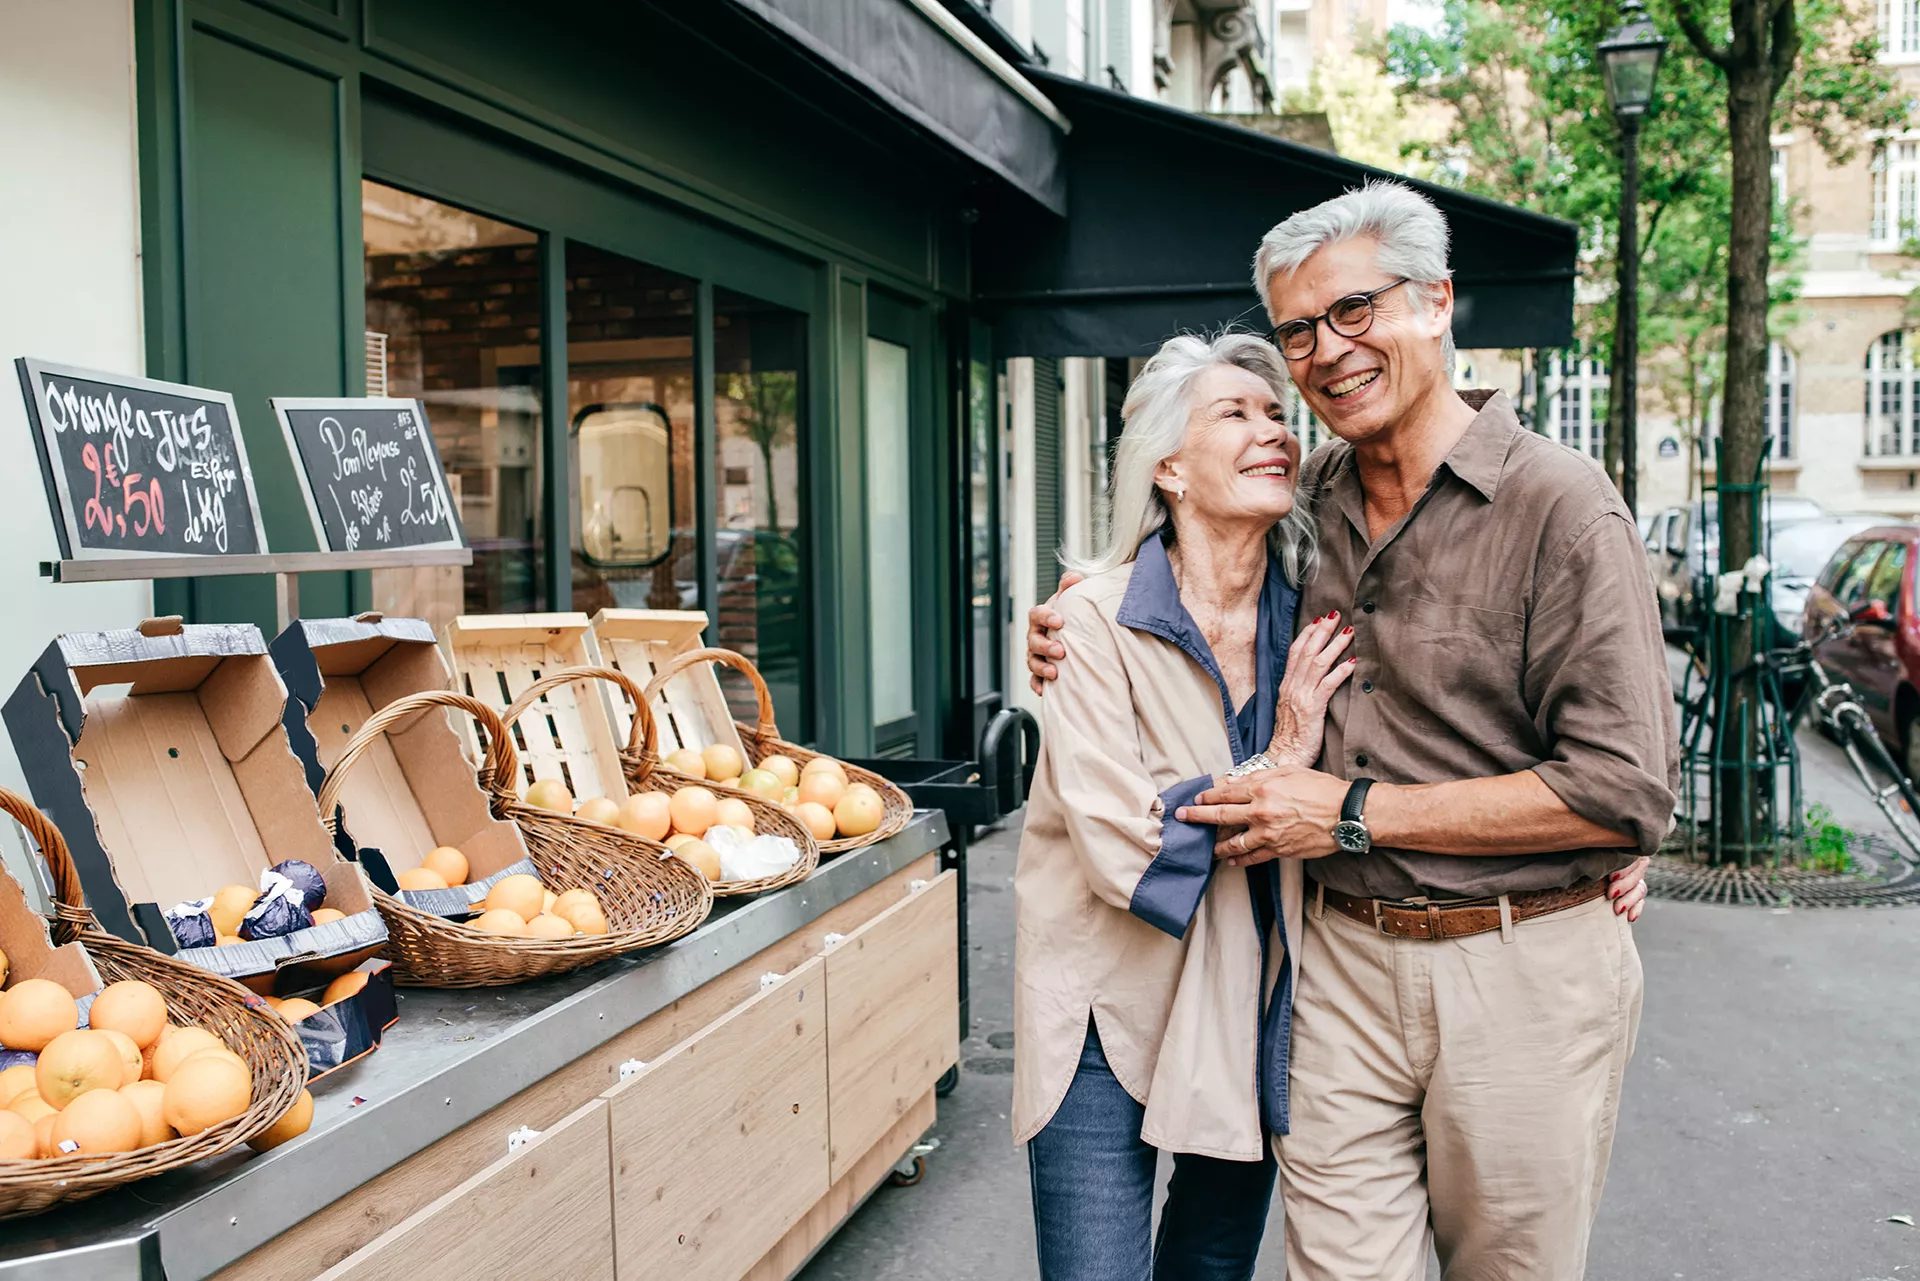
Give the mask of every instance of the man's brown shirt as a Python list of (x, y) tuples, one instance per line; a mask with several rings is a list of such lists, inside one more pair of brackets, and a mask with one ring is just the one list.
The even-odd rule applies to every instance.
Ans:
[(1320, 532), (1320, 561), (1299, 607), (1303, 621), (1338, 609), (1355, 628), (1356, 670), (1330, 706), (1321, 768), (1340, 777), (1416, 785), (1535, 771), (1575, 814), (1634, 840), (1637, 848), (1468, 858), (1380, 848), (1359, 856), (1339, 853), (1310, 862), (1307, 873), (1334, 890), (1378, 898), (1478, 896), (1560, 887), (1605, 874), (1658, 847), (1673, 819), (1679, 776), (1674, 707), (1654, 593), (1639, 536), (1615, 490), (1596, 461), (1522, 428), (1504, 393), (1463, 394), (1479, 412), (1407, 516), (1370, 543), (1354, 448), (1338, 440), (1316, 451), (1302, 470), (1301, 491), (1313, 504)]

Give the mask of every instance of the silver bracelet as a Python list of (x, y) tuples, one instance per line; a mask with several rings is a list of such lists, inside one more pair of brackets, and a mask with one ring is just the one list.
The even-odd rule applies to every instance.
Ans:
[(1224, 778), (1237, 779), (1259, 771), (1275, 769), (1279, 767), (1263, 753), (1255, 755), (1228, 771)]

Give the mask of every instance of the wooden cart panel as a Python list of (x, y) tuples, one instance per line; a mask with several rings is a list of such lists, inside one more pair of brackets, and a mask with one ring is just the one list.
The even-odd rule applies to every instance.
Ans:
[[(593, 617), (593, 636), (604, 661), (622, 672), (643, 688), (650, 684), (661, 665), (676, 655), (702, 647), (707, 618), (705, 612), (604, 609)], [(678, 675), (656, 696), (653, 706), (662, 755), (683, 746), (697, 750), (716, 744), (728, 745), (746, 755), (724, 693), (712, 665), (705, 665)], [(612, 700), (617, 731), (626, 734), (628, 714), (621, 699)]]
[(329, 1269), (317, 1281), (422, 1281), (426, 1278), (532, 1276), (611, 1281), (614, 1276), (612, 1221), (608, 1189), (608, 1103), (596, 1100), (567, 1117), (519, 1153), (507, 1155)]
[(949, 870), (846, 936), (825, 954), (832, 1180), (836, 1182), (916, 1104), (958, 1058), (957, 879)]
[(673, 1049), (641, 1075), (604, 1095), (611, 1109), (613, 1207), (618, 1274), (623, 1278), (670, 1277), (678, 1281), (737, 1281), (828, 1193), (827, 1002), (823, 962), (817, 956)]

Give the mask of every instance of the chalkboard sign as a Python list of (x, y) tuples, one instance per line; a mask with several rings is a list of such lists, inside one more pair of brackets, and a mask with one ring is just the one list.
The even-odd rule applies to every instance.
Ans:
[(307, 483), (310, 507), (323, 536), (324, 551), (363, 552), (404, 548), (458, 548), (466, 545), (423, 405), (418, 400), (377, 398), (349, 399), (274, 398), (271, 403)]
[(131, 376), (72, 368), (22, 357), (15, 361), (64, 560), (152, 556), (235, 556), (265, 553), (259, 506), (232, 398), (223, 392)]

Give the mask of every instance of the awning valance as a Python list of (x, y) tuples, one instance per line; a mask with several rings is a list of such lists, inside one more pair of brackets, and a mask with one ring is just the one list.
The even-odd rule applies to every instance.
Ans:
[[(1251, 260), (1262, 235), (1284, 217), (1386, 173), (1335, 155), (1027, 66), (1021, 69), (1074, 124), (1064, 143), (1068, 215), (1061, 219), (1009, 204), (988, 210), (975, 230), (973, 292), (977, 306), (996, 326), (996, 349), (1003, 355), (1145, 355), (1173, 332), (1207, 330), (1238, 321), (1248, 328), (1266, 328), (1251, 282)], [(1577, 235), (1574, 225), (1443, 187), (1413, 183), (1436, 201), (1450, 222), (1456, 294), (1455, 338), (1462, 348), (1556, 347), (1571, 342)]]

